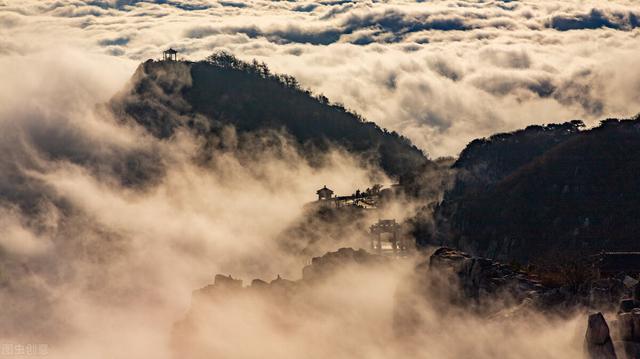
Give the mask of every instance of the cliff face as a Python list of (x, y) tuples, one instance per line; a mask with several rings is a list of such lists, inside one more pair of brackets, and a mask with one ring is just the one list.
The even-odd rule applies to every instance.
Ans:
[[(510, 260), (527, 261), (550, 257), (560, 253), (568, 255), (582, 255), (603, 250), (640, 250), (635, 234), (640, 228), (633, 211), (640, 205), (640, 182), (637, 177), (640, 172), (640, 121), (634, 120), (606, 120), (599, 127), (586, 131), (577, 131), (577, 127), (565, 124), (547, 135), (549, 139), (534, 142), (536, 148), (529, 148), (526, 134), (513, 133), (507, 142), (485, 141), (482, 145), (475, 141), (467, 148), (456, 165), (464, 169), (459, 175), (456, 185), (437, 210), (443, 241), (480, 255)], [(511, 152), (518, 153), (519, 160), (507, 160), (515, 156)], [(478, 146), (486, 148), (479, 151), (473, 149)]]
[(220, 134), (225, 127), (233, 126), (238, 133), (258, 133), (266, 131), (283, 131), (298, 143), (302, 152), (312, 158), (314, 153), (335, 146), (342, 148), (366, 161), (379, 166), (389, 175), (397, 177), (405, 173), (421, 168), (430, 162), (410, 141), (394, 132), (387, 131), (336, 104), (330, 104), (324, 96), (314, 96), (307, 90), (302, 90), (294, 78), (284, 75), (274, 75), (263, 65), (245, 63), (227, 55), (214, 55), (206, 61), (196, 62), (148, 61), (140, 65), (127, 88), (111, 101), (110, 106), (120, 117), (132, 119), (158, 137), (165, 138), (172, 136), (178, 128), (187, 128), (207, 139)]

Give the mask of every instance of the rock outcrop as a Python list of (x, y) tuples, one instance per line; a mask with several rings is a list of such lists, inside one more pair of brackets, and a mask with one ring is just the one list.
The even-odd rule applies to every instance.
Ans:
[(302, 281), (307, 282), (319, 280), (326, 278), (338, 268), (342, 268), (351, 265), (373, 265), (385, 263), (389, 258), (379, 255), (371, 254), (362, 249), (355, 250), (351, 248), (342, 248), (334, 252), (330, 252), (322, 256), (313, 258), (310, 265), (303, 268), (302, 275)]
[(610, 334), (609, 327), (602, 313), (598, 312), (589, 316), (587, 331), (585, 337), (585, 353), (589, 359), (617, 359), (616, 353), (613, 344)]
[[(524, 272), (516, 270), (505, 264), (485, 258), (473, 257), (466, 253), (446, 247), (442, 247), (435, 251), (428, 261), (429, 270), (440, 272), (441, 275), (453, 274), (458, 283), (460, 293), (466, 299), (479, 303), (489, 300), (494, 300), (498, 297), (519, 303), (526, 298), (533, 298), (542, 294), (546, 289), (531, 276)], [(425, 268), (424, 262), (417, 268)]]
[[(539, 310), (560, 313), (569, 313), (578, 308), (587, 308), (594, 311), (604, 311), (608, 312), (616, 309), (619, 304), (624, 312), (628, 312), (632, 309), (640, 306), (640, 299), (621, 300), (626, 297), (631, 297), (633, 289), (628, 286), (636, 282), (623, 274), (619, 277), (588, 280), (578, 286), (570, 284), (552, 288), (544, 286), (535, 276), (528, 272), (515, 269), (511, 266), (495, 260), (472, 256), (464, 252), (450, 248), (442, 247), (434, 252), (428, 262), (428, 267), (425, 261), (417, 267), (419, 272), (429, 269), (438, 271), (445, 276), (449, 275), (445, 281), (449, 286), (452, 278), (456, 286), (453, 292), (458, 302), (484, 305), (488, 302), (502, 301), (501, 304), (518, 305), (525, 301)], [(640, 298), (640, 292), (635, 295)], [(640, 288), (637, 284), (634, 288)]]
[(390, 258), (370, 253), (362, 249), (345, 248), (341, 248), (334, 252), (329, 252), (322, 256), (312, 258), (311, 263), (303, 268), (302, 273), (302, 279), (295, 281), (283, 278), (279, 275), (273, 280), (269, 282), (259, 279), (253, 279), (248, 286), (243, 286), (243, 280), (235, 279), (230, 275), (217, 274), (214, 278), (214, 283), (206, 286), (198, 290), (194, 291), (194, 298), (212, 298), (221, 293), (230, 294), (246, 293), (258, 291), (284, 292), (291, 292), (295, 291), (297, 287), (305, 285), (328, 278), (338, 269), (354, 265), (358, 266), (363, 265), (377, 265), (386, 263)]
[[(196, 354), (197, 350), (190, 352), (190, 348), (200, 348), (207, 347), (207, 339), (201, 336), (208, 332), (201, 327), (208, 325), (219, 317), (224, 315), (219, 308), (235, 307), (229, 303), (252, 307), (256, 305), (267, 305), (279, 313), (272, 313), (275, 317), (302, 310), (307, 303), (309, 297), (306, 289), (310, 289), (313, 284), (329, 279), (339, 269), (354, 266), (373, 266), (388, 263), (389, 258), (369, 253), (362, 249), (342, 248), (334, 252), (330, 252), (320, 257), (313, 258), (310, 265), (304, 267), (302, 279), (298, 280), (289, 280), (278, 276), (269, 282), (259, 279), (254, 279), (248, 286), (243, 286), (242, 280), (235, 279), (229, 275), (216, 274), (213, 283), (193, 292), (191, 307), (185, 317), (174, 325), (172, 336), (172, 346), (176, 352), (176, 357), (201, 358)], [(207, 349), (207, 353), (211, 352), (215, 353), (215, 349)]]
[(636, 284), (632, 291), (633, 295), (620, 301), (618, 311), (615, 318), (611, 323), (611, 333), (602, 313), (590, 314), (588, 321), (588, 326), (585, 341), (585, 351), (589, 359), (607, 359), (611, 358), (632, 359), (640, 358), (640, 285)]
[(536, 301), (546, 290), (540, 283), (526, 273), (516, 270), (505, 264), (488, 259), (475, 257), (459, 250), (443, 247), (438, 249), (429, 257), (419, 261), (414, 270), (397, 289), (394, 316), (394, 330), (398, 336), (410, 336), (424, 329), (429, 323), (425, 322), (421, 315), (426, 307), (443, 315), (473, 314), (492, 319), (504, 319), (527, 314), (528, 310), (533, 308)]

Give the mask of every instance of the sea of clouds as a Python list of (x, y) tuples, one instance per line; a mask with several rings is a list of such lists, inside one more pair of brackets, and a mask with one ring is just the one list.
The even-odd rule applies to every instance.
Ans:
[(640, 8), (634, 0), (596, 1), (462, 1), (340, 1), (188, 0), (125, 1), (93, 0), (23, 1), (2, 0), (0, 4), (0, 56), (19, 56), (70, 47), (92, 54), (109, 54), (132, 71), (137, 63), (149, 58), (159, 58), (163, 49), (174, 47), (184, 59), (198, 60), (216, 50), (227, 50), (244, 59), (258, 58), (276, 71), (296, 75), (303, 85), (363, 114), (366, 118), (408, 137), (433, 157), (457, 154), (472, 139), (533, 124), (582, 119), (591, 125), (606, 117), (635, 115), (638, 111), (640, 69), (635, 56), (640, 49)]
[[(635, 115), (640, 94), (638, 7), (633, 1), (317, 1), (110, 1), (88, 0), (28, 1), (0, 0), (0, 281), (0, 344), (49, 344), (52, 358), (167, 358), (172, 325), (188, 310), (192, 291), (211, 282), (214, 272), (228, 273), (246, 280), (256, 277), (271, 279), (279, 273), (295, 279), (306, 260), (281, 251), (276, 238), (301, 216), (303, 203), (313, 200), (314, 190), (325, 183), (341, 194), (370, 185), (381, 174), (339, 151), (328, 153), (324, 166), (311, 167), (286, 143), (252, 157), (235, 151), (215, 152), (204, 166), (193, 159), (202, 144), (185, 132), (163, 142), (136, 127), (120, 123), (100, 106), (123, 88), (139, 63), (173, 46), (184, 59), (198, 60), (217, 50), (227, 50), (244, 59), (257, 58), (278, 72), (296, 75), (304, 86), (359, 112), (382, 126), (406, 135), (432, 156), (455, 155), (473, 138), (532, 124), (582, 118), (591, 124), (604, 117)], [(256, 357), (265, 344), (271, 357), (301, 357), (308, 350), (334, 357), (365, 357), (411, 356), (402, 348), (387, 346), (396, 285), (410, 263), (396, 272), (347, 274), (333, 285), (310, 293), (325, 320), (303, 324), (298, 331), (273, 331), (269, 306), (257, 311), (258, 321), (248, 329), (211, 324), (217, 343), (244, 344), (242, 333), (266, 337), (250, 346), (225, 348), (220, 357)], [(571, 329), (573, 321), (554, 326), (525, 327), (513, 332), (510, 327), (466, 318), (450, 323), (453, 331), (425, 337), (433, 345), (417, 352), (421, 357), (460, 358), (473, 351), (480, 357), (540, 357), (537, 347), (553, 353), (543, 357), (576, 357), (580, 345)], [(240, 313), (223, 311), (225, 321), (241, 324), (253, 307), (240, 307)], [(424, 309), (438, 330), (438, 310)], [(306, 313), (288, 318), (300, 324)]]

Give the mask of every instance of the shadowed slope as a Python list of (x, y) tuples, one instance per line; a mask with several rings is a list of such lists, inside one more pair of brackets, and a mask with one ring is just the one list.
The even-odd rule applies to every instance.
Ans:
[(547, 256), (559, 251), (567, 253), (586, 253), (604, 250), (640, 250), (636, 235), (640, 229), (635, 213), (640, 205), (640, 121), (634, 120), (607, 120), (595, 129), (577, 133), (497, 181), (486, 186), (463, 194), (453, 202), (446, 202), (441, 206), (439, 214), (445, 218), (450, 226), (450, 242), (480, 254), (502, 258), (528, 260)]
[(129, 116), (157, 136), (163, 138), (172, 136), (177, 128), (185, 126), (203, 135), (219, 132), (221, 128), (231, 125), (241, 134), (269, 130), (284, 131), (293, 137), (306, 155), (325, 150), (333, 145), (337, 145), (369, 162), (379, 165), (388, 175), (398, 176), (421, 167), (429, 162), (423, 153), (402, 136), (380, 128), (372, 122), (366, 122), (358, 115), (347, 110), (340, 105), (330, 104), (324, 95), (315, 97), (308, 91), (301, 89), (294, 78), (286, 75), (272, 75), (265, 64), (245, 63), (228, 54), (220, 53), (200, 62), (160, 62), (148, 61), (141, 65), (131, 80), (130, 87), (112, 100), (111, 105), (119, 114)]

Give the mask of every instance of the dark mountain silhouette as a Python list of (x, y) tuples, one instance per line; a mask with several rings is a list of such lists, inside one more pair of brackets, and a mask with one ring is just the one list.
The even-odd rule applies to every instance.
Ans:
[(425, 155), (408, 140), (394, 132), (388, 131), (337, 104), (330, 104), (327, 98), (321, 95), (315, 96), (309, 91), (301, 89), (296, 79), (290, 76), (273, 74), (265, 64), (244, 62), (224, 52), (215, 54), (200, 62), (148, 61), (140, 65), (132, 79), (129, 88), (118, 95), (110, 103), (117, 114), (131, 118), (157, 136), (162, 138), (171, 137), (177, 128), (186, 127), (202, 135), (219, 134), (222, 127), (232, 125), (240, 134), (271, 130), (284, 131), (292, 136), (306, 155), (325, 150), (334, 145), (338, 145), (346, 150), (378, 165), (388, 174), (396, 177), (429, 163)]
[[(633, 215), (640, 204), (638, 175), (640, 171), (640, 126), (636, 117), (632, 120), (606, 120), (597, 128), (585, 130), (581, 121), (530, 127), (521, 130), (472, 141), (450, 168), (456, 171), (454, 184), (437, 207), (427, 206), (413, 221), (418, 244), (448, 244), (479, 255), (508, 260), (527, 261), (548, 256), (557, 251), (588, 253), (603, 250), (638, 250), (634, 235), (639, 226)], [(159, 138), (170, 138), (179, 129), (187, 129), (203, 137), (210, 146), (225, 146), (225, 131), (230, 125), (237, 130), (239, 141), (251, 142), (266, 133), (286, 133), (311, 163), (317, 153), (336, 145), (369, 162), (379, 165), (387, 174), (400, 179), (407, 193), (420, 198), (439, 198), (440, 189), (449, 183), (448, 169), (429, 160), (405, 138), (381, 128), (339, 105), (330, 103), (326, 97), (301, 89), (294, 77), (272, 74), (265, 64), (244, 62), (227, 53), (217, 53), (200, 62), (148, 61), (140, 65), (127, 88), (110, 101), (110, 108), (121, 118), (131, 119)], [(431, 221), (434, 210), (436, 222)]]
[(529, 261), (551, 256), (557, 253), (593, 253), (603, 250), (640, 250), (640, 244), (636, 236), (640, 228), (636, 215), (640, 199), (640, 121), (638, 117), (628, 120), (610, 119), (602, 122), (598, 128), (580, 132), (581, 123), (576, 121), (559, 125), (530, 127), (522, 131), (494, 136), (487, 140), (476, 140), (470, 143), (454, 166), (460, 170), (456, 184), (437, 209), (439, 240), (481, 255), (503, 259)]
[(477, 139), (468, 144), (452, 167), (458, 171), (454, 188), (446, 194), (448, 199), (454, 200), (461, 196), (476, 191), (481, 191), (488, 187), (493, 185), (553, 147), (577, 135), (584, 124), (577, 120), (561, 124), (551, 124), (543, 126), (535, 125), (510, 133), (502, 133), (493, 135), (489, 138)]

